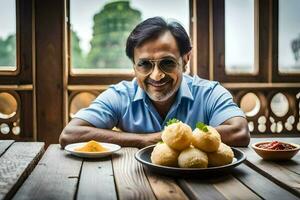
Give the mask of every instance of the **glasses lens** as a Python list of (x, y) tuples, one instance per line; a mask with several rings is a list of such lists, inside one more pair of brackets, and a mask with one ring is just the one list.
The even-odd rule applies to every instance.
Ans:
[(176, 61), (175, 61), (171, 59), (164, 59), (160, 61), (159, 65), (160, 67), (163, 71), (168, 73), (173, 72), (173, 71), (177, 66), (177, 65)]
[(137, 71), (138, 71), (143, 74), (147, 74), (151, 72), (152, 70), (153, 65), (150, 61), (146, 60), (142, 60), (138, 62), (136, 67)]

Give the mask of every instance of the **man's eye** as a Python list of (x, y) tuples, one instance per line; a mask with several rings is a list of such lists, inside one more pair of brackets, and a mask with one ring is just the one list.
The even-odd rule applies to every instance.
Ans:
[(162, 60), (160, 64), (163, 66), (168, 67), (172, 67), (176, 66), (176, 62), (172, 60), (168, 59), (164, 59), (166, 60)]
[(138, 64), (139, 67), (143, 67), (147, 68), (152, 67), (152, 63), (149, 61), (140, 61)]

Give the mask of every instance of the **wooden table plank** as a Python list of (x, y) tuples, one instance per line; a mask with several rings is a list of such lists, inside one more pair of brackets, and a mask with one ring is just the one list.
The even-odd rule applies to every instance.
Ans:
[[(51, 145), (46, 152), (42, 159), (34, 170), (17, 192), (13, 199), (121, 199), (186, 199), (276, 199), (299, 199), (300, 178), (299, 165), (300, 160), (299, 153), (292, 161), (276, 163), (262, 160), (255, 154), (251, 148), (243, 149), (247, 154), (248, 158), (247, 165), (243, 164), (239, 166), (233, 171), (233, 175), (229, 175), (215, 178), (201, 179), (180, 179), (176, 181), (174, 179), (155, 174), (143, 168), (141, 164), (134, 159), (134, 155), (137, 150), (136, 148), (122, 148), (118, 153), (114, 154), (111, 162), (110, 158), (84, 160), (71, 156), (59, 148), (59, 145)], [(10, 151), (8, 149), (0, 159)], [(264, 138), (259, 140), (269, 140)], [(255, 139), (250, 142), (258, 141)]]
[(178, 185), (174, 179), (168, 177), (155, 174), (148, 170), (149, 169), (144, 168), (144, 170), (146, 174), (153, 191), (155, 195), (158, 200), (162, 199), (163, 200), (188, 200), (188, 198)]
[(211, 177), (203, 179), (191, 179), (179, 180), (179, 184), (184, 188), (185, 193), (192, 199), (262, 199), (234, 177), (229, 174), (228, 175), (220, 176), (216, 178), (215, 177)]
[(82, 159), (73, 156), (60, 149), (60, 145), (50, 145), (42, 158), (34, 170), (27, 179), (17, 192), (13, 198), (14, 199), (26, 199), (30, 200), (39, 199), (52, 199), (59, 200), (74, 199), (79, 176), (82, 163)]
[[(245, 152), (247, 156), (247, 160), (245, 163), (250, 167), (256, 171), (263, 175), (282, 187), (283, 187), (294, 194), (300, 197), (300, 167), (299, 169), (300, 161), (300, 154), (298, 153), (292, 160), (288, 161), (284, 161), (278, 162), (268, 161), (264, 160), (254, 152), (255, 151), (251, 148), (241, 148), (241, 150)], [(257, 138), (253, 139), (252, 137), (251, 141), (251, 145), (252, 144), (259, 141), (276, 141), (274, 140), (297, 143), (300, 144), (300, 138)]]
[(113, 174), (112, 167), (111, 157), (106, 157), (108, 158), (94, 160), (90, 159), (83, 162), (83, 164), (80, 177), (79, 186), (77, 194), (77, 199), (84, 200), (98, 199), (113, 200), (117, 199), (116, 189), (115, 187)]
[(15, 140), (0, 140), (0, 156), (11, 146), (14, 141)]
[[(247, 155), (247, 159), (246, 164), (266, 177), (298, 196), (300, 195), (300, 166), (299, 168), (300, 162), (300, 154), (298, 153), (292, 160), (288, 161), (277, 162), (267, 161), (264, 160), (256, 154), (250, 145), (250, 148), (241, 148)], [(250, 144), (252, 144), (259, 141), (275, 141), (275, 140), (300, 144), (300, 137), (294, 138), (251, 138)]]
[[(298, 154), (297, 154), (289, 161), (278, 162), (281, 166), (297, 174), (300, 174), (300, 154), (298, 151)], [(276, 140), (285, 142), (294, 143), (300, 145), (300, 137), (295, 137), (293, 138), (255, 138), (251, 139), (251, 144), (260, 141), (272, 141)], [(247, 152), (249, 152), (250, 157), (251, 156), (255, 155), (255, 157), (261, 158), (250, 148), (247, 149), (243, 149)]]
[(293, 173), (300, 174), (300, 155), (298, 152), (298, 154), (294, 156), (291, 160), (285, 162), (281, 162), (280, 165), (281, 165), (292, 172)]
[(283, 199), (299, 199), (296, 196), (284, 189), (280, 187), (279, 186), (260, 174), (244, 164), (239, 165), (241, 166), (236, 167), (236, 168), (233, 172), (233, 174), (236, 178), (253, 191), (258, 195), (264, 199), (282, 200)]
[(189, 198), (194, 200), (195, 199), (215, 200), (217, 199), (219, 200), (223, 200), (227, 199), (222, 195), (222, 193), (217, 190), (213, 185), (207, 181), (209, 180), (186, 179), (180, 179), (179, 178), (178, 183), (183, 190), (188, 196)]
[(39, 143), (35, 142), (14, 142), (10, 147), (0, 158), (0, 199), (9, 199), (23, 182), (33, 169), (36, 164), (40, 158), (44, 151), (44, 143), (40, 142)]
[(219, 191), (228, 199), (239, 199), (256, 200), (261, 199), (261, 198), (239, 181), (231, 175), (229, 175), (227, 176), (221, 177), (212, 181), (212, 182), (217, 189)]
[(113, 155), (113, 169), (118, 192), (118, 196), (120, 200), (126, 199), (130, 200), (135, 199), (156, 199), (152, 191), (146, 176), (144, 173), (142, 165), (135, 160), (134, 155), (137, 150), (136, 148), (122, 148), (118, 153)]
[(247, 161), (245, 162), (247, 165), (260, 173), (274, 182), (278, 184), (292, 192), (300, 196), (300, 174), (294, 172), (284, 167), (282, 164), (270, 161), (266, 161), (260, 158), (253, 152), (249, 153), (248, 151), (247, 156)]

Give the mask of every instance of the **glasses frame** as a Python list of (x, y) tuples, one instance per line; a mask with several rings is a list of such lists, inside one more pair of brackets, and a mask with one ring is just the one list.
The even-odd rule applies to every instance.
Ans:
[[(142, 59), (138, 62), (135, 64), (134, 65), (135, 71), (144, 76), (147, 76), (151, 74), (151, 72), (152, 74), (156, 65), (159, 69), (161, 71), (165, 74), (169, 74), (171, 73), (180, 66), (180, 64), (176, 59), (171, 57), (166, 57), (168, 58), (154, 59)], [(152, 65), (152, 69), (147, 73), (140, 72), (137, 68), (138, 68), (137, 64), (141, 61), (149, 61)], [(161, 67), (160, 62), (164, 60), (170, 60), (174, 61), (174, 63), (176, 64), (176, 68), (175, 66), (172, 72), (167, 72)]]

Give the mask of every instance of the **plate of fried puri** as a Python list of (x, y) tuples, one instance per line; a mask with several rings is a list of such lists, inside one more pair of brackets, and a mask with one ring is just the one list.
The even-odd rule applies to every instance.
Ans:
[(207, 177), (223, 175), (231, 172), (232, 169), (245, 161), (246, 157), (242, 151), (236, 148), (231, 147), (221, 142), (221, 137), (215, 128), (206, 125), (201, 122), (197, 123), (195, 130), (193, 132), (190, 126), (176, 119), (173, 119), (168, 122), (162, 133), (162, 141), (154, 145), (148, 146), (138, 151), (135, 155), (136, 160), (143, 164), (143, 166), (153, 172), (168, 176), (181, 177)]

